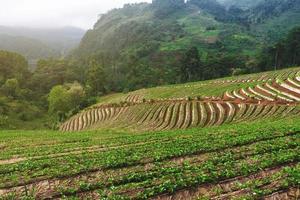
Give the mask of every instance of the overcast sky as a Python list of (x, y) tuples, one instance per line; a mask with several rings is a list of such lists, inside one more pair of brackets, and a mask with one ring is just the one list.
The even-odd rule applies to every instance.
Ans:
[(1, 0), (0, 11), (0, 25), (11, 26), (49, 27), (68, 26), (75, 26), (80, 27), (86, 29), (91, 28), (96, 23), (98, 14), (102, 14), (113, 8), (122, 7), (125, 3), (144, 2), (151, 2), (151, 0)]

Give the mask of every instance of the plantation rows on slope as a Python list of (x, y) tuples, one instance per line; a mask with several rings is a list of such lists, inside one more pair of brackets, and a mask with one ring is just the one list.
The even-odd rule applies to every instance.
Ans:
[(94, 108), (75, 116), (61, 126), (61, 131), (78, 131), (88, 129), (111, 128), (120, 128), (144, 130), (156, 130), (179, 129), (184, 129), (192, 127), (201, 127), (219, 125), (226, 123), (256, 120), (272, 116), (283, 117), (294, 114), (300, 114), (300, 111), (294, 106), (290, 106), (275, 104), (238, 103), (231, 102), (215, 102), (209, 101), (205, 102), (199, 101), (161, 101), (163, 102), (151, 103), (145, 103), (134, 105), (119, 107), (106, 107)]
[(234, 99), (238, 99), (245, 100), (251, 98), (261, 101), (263, 100), (272, 101), (279, 101), (288, 103), (295, 102), (299, 102), (300, 100), (300, 76), (298, 76), (294, 78), (296, 79), (288, 78), (287, 80), (283, 81), (278, 80), (268, 83), (259, 84), (253, 87), (243, 88), (238, 90), (234, 90), (232, 93), (227, 91), (224, 95), (225, 98)]
[(0, 199), (16, 199), (26, 198), (46, 199), (77, 198), (84, 199), (88, 198), (95, 199), (105, 198), (112, 199), (196, 199), (231, 199), (235, 198), (244, 199), (297, 199), (299, 194), (299, 166), (300, 121), (299, 117), (287, 117), (281, 120), (263, 120), (259, 122), (233, 124), (216, 127), (184, 130), (140, 133), (111, 132), (103, 131), (70, 133), (52, 132), (0, 132), (0, 146), (1, 150), (0, 161)]
[(243, 88), (253, 87), (259, 84), (276, 81), (276, 79), (281, 81), (290, 78), (295, 78), (297, 74), (300, 70), (300, 66), (296, 68), (291, 68), (282, 70), (265, 72), (256, 74), (250, 74), (238, 76), (228, 77), (220, 79), (205, 81), (187, 83), (183, 84), (169, 85), (139, 90), (124, 94), (120, 93), (105, 96), (99, 98), (99, 105), (107, 104), (112, 103), (117, 103), (121, 101), (140, 102), (144, 99), (169, 99), (187, 97), (220, 97), (227, 91), (231, 91)]
[[(299, 109), (295, 108), (300, 100), (300, 83), (299, 68), (292, 68), (292, 69), (275, 72), (262, 73), (255, 75), (240, 76), (235, 79), (226, 79), (182, 85), (175, 85), (161, 90), (161, 88), (145, 89), (131, 93), (124, 98), (118, 95), (118, 98), (121, 103), (117, 104), (97, 105), (74, 116), (63, 124), (59, 129), (63, 131), (76, 131), (103, 128), (122, 128), (142, 130), (157, 130), (174, 129), (220, 125), (233, 122), (250, 121), (267, 117), (272, 116), (284, 117), (289, 114), (297, 114)], [(140, 93), (152, 92), (158, 89), (161, 95), (167, 94), (168, 95), (172, 92), (185, 92), (190, 91), (192, 95), (198, 92), (197, 87), (203, 90), (206, 88), (206, 94), (218, 87), (222, 89), (224, 94), (219, 97), (204, 97), (201, 93), (195, 98), (188, 97), (159, 99), (146, 100)], [(238, 88), (231, 91), (230, 88)]]

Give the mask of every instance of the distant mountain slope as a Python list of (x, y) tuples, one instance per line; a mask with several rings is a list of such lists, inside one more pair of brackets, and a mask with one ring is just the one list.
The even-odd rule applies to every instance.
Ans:
[[(156, 16), (160, 9), (151, 4), (142, 4), (128, 5), (121, 9), (115, 9), (102, 16), (100, 20), (95, 24), (94, 29), (87, 32), (83, 39), (77, 52), (89, 54), (98, 50), (111, 52), (117, 54), (126, 49), (134, 48), (137, 43), (142, 42), (151, 43), (150, 47), (162, 50), (174, 50), (183, 49), (192, 44), (202, 48), (209, 43), (214, 43), (219, 40), (225, 43), (229, 36), (242, 35), (243, 38), (248, 38), (248, 42), (253, 43), (258, 38), (270, 37), (274, 41), (281, 37), (292, 28), (300, 24), (300, 3), (295, 0), (226, 0), (219, 0), (224, 6), (232, 5), (247, 8), (244, 12), (239, 12), (235, 13), (231, 10), (228, 14), (216, 0), (190, 0), (185, 5), (181, 5), (176, 9), (162, 17)], [(237, 21), (240, 20), (250, 23), (251, 28), (250, 32)], [(282, 27), (279, 32), (272, 29), (279, 26)], [(236, 40), (236, 44), (242, 42)], [(231, 15), (236, 15), (230, 19)], [(183, 2), (177, 0), (177, 3)], [(252, 32), (254, 35), (248, 34)], [(272, 34), (276, 35), (273, 38)]]
[(141, 4), (129, 5), (121, 9), (116, 9), (102, 16), (100, 20), (95, 25), (93, 30), (88, 31), (82, 40), (80, 46), (77, 51), (77, 55), (85, 56), (93, 54), (96, 51), (102, 51), (116, 55), (120, 55), (121, 52), (126, 52), (135, 49), (138, 51), (143, 51), (145, 55), (149, 55), (149, 52), (182, 50), (192, 45), (196, 45), (206, 51), (216, 43), (221, 37), (225, 38), (229, 35), (232, 35), (231, 30), (236, 30), (243, 35), (244, 33), (239, 30), (244, 28), (235, 25), (222, 23), (215, 20), (215, 17), (206, 10), (198, 7), (194, 2), (184, 5), (161, 17), (157, 16), (161, 9), (156, 7), (151, 4)]
[(32, 60), (39, 58), (41, 58), (54, 57), (59, 56), (59, 53), (54, 50), (47, 45), (38, 40), (20, 36), (11, 36), (3, 34), (0, 34), (0, 49), (19, 53), (26, 57), (27, 59)]
[(32, 39), (37, 40), (38, 40), (46, 45), (56, 52), (58, 54), (66, 55), (70, 50), (76, 47), (79, 43), (85, 32), (84, 30), (77, 28), (73, 27), (51, 28), (36, 28), (18, 27), (14, 27), (0, 26), (0, 34), (3, 35), (23, 37)]
[[(294, 27), (300, 25), (300, 1), (290, 1), (290, 4), (283, 4), (283, 1), (278, 2), (278, 6), (274, 6), (270, 9), (263, 6), (259, 11), (254, 11), (253, 18), (257, 20), (260, 15), (260, 23), (253, 24), (251, 28), (253, 33), (259, 37), (262, 37), (266, 41), (270, 42), (279, 40), (284, 35), (290, 30)], [(267, 15), (268, 11), (274, 14), (271, 15)]]

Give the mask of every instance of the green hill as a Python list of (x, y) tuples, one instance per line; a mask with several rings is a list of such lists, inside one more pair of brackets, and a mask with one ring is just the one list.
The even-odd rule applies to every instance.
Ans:
[[(235, 7), (229, 8), (214, 0), (189, 0), (185, 4), (183, 0), (167, 1), (158, 0), (151, 4), (144, 3), (127, 5), (120, 9), (115, 9), (101, 16), (93, 29), (88, 31), (81, 41), (80, 45), (71, 56), (82, 64), (87, 66), (91, 59), (103, 67), (106, 75), (111, 78), (106, 80), (107, 90), (112, 91), (131, 90), (159, 85), (179, 83), (186, 79), (181, 77), (184, 64), (191, 54), (189, 50), (196, 48), (199, 53), (199, 62), (201, 74), (189, 80), (204, 80), (228, 76), (238, 69), (244, 72), (256, 72), (262, 69), (256, 65), (260, 62), (259, 57), (264, 48), (271, 47), (280, 39), (285, 38), (288, 32), (293, 28), (300, 25), (300, 9), (298, 1), (291, 0), (283, 1), (272, 0), (255, 2), (248, 8), (243, 9)], [(244, 4), (248, 1), (238, 1)], [(269, 69), (267, 65), (263, 69)]]

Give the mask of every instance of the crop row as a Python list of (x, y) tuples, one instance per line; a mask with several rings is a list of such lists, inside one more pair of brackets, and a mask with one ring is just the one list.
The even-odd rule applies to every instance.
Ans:
[(247, 75), (245, 77), (245, 75), (238, 78), (229, 79), (225, 80), (219, 80), (210, 82), (214, 84), (234, 83), (240, 83), (259, 82), (265, 82), (272, 81), (277, 79), (282, 80), (289, 78), (297, 77), (297, 76), (299, 72), (299, 68), (293, 68), (295, 69), (281, 70), (283, 71), (273, 72), (275, 71), (265, 73), (261, 73), (258, 75), (251, 75), (253, 74)]
[(300, 82), (295, 79), (288, 78), (286, 81), (281, 81), (277, 80), (270, 83), (266, 83), (262, 85), (258, 85), (254, 87), (248, 87), (247, 89), (243, 89), (235, 90), (231, 92), (225, 92), (224, 97), (224, 98), (235, 99), (245, 100), (250, 99), (255, 99), (260, 101), (264, 100), (269, 101), (277, 101), (289, 103), (294, 102), (300, 102)]
[[(235, 129), (239, 132), (231, 132), (230, 128), (226, 131), (212, 133), (206, 132), (190, 135), (187, 134), (188, 137), (176, 137), (168, 142), (147, 144), (141, 145), (136, 147), (132, 146), (130, 147), (126, 146), (115, 149), (109, 149), (105, 151), (87, 152), (83, 152), (77, 155), (66, 155), (56, 158), (45, 156), (38, 159), (31, 159), (19, 163), (7, 165), (0, 165), (0, 187), (9, 187), (21, 184), (28, 184), (33, 181), (38, 181), (61, 177), (70, 176), (106, 169), (120, 168), (150, 163), (169, 159), (206, 153), (243, 145), (247, 145), (252, 143), (288, 135), (298, 132), (297, 126), (292, 128), (287, 125), (282, 126), (278, 125), (271, 127), (264, 127), (265, 123), (257, 128), (251, 126), (251, 129)], [(296, 137), (295, 142), (299, 142)]]
[(265, 118), (269, 116), (285, 116), (293, 112), (296, 106), (291, 106), (271, 104), (267, 105), (265, 104), (224, 102), (187, 101), (166, 101), (160, 102), (144, 104), (139, 104), (127, 107), (98, 108), (85, 111), (75, 116), (66, 122), (61, 127), (61, 131), (77, 131), (95, 129), (100, 127), (127, 128), (142, 130), (157, 130), (180, 129), (184, 129), (192, 127), (200, 127), (220, 125), (226, 123), (246, 121)]
[[(225, 151), (220, 153), (215, 153), (202, 162), (191, 163), (185, 162), (181, 165), (166, 166), (160, 162), (154, 163), (154, 167), (145, 171), (131, 171), (121, 176), (117, 173), (107, 179), (101, 179), (101, 177), (95, 177), (93, 182), (90, 178), (81, 180), (74, 184), (70, 180), (66, 186), (60, 184), (59, 190), (51, 194), (55, 196), (68, 195), (76, 195), (79, 193), (84, 193), (99, 190), (108, 190), (110, 194), (116, 193), (124, 195), (125, 197), (129, 194), (138, 199), (147, 199), (154, 196), (166, 193), (171, 193), (186, 188), (194, 187), (198, 185), (217, 182), (232, 178), (239, 176), (247, 176), (253, 173), (256, 173), (263, 169), (295, 162), (299, 162), (298, 147), (282, 144), (278, 148), (275, 144), (280, 144), (280, 140), (273, 143), (273, 148), (268, 148), (267, 142), (265, 145), (253, 145), (249, 150), (250, 152), (244, 151), (240, 154), (234, 153), (229, 151)], [(112, 192), (110, 188), (115, 188)]]

